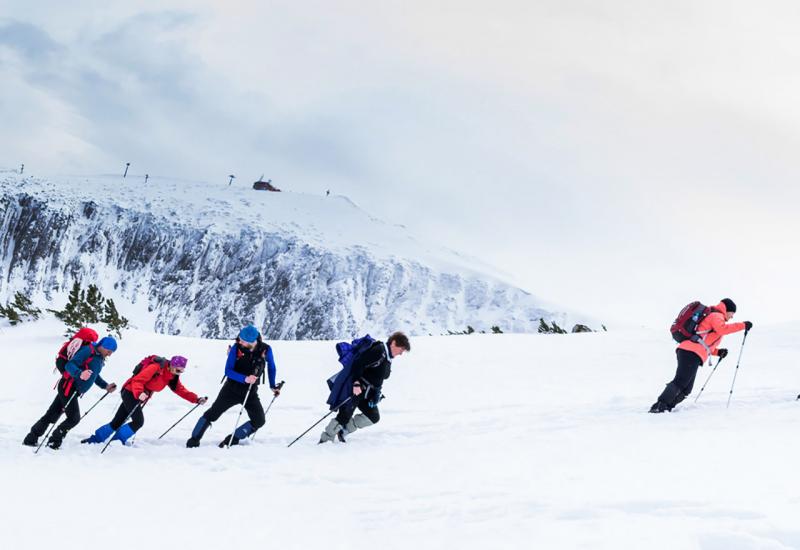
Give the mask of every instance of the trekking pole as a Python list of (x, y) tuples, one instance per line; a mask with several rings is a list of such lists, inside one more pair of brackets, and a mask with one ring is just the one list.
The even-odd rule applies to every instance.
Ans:
[(351, 395), (338, 406), (330, 411), (311, 426), (301, 434), (293, 441), (286, 447), (290, 447), (316, 426), (333, 413), (338, 411), (339, 408), (349, 401), (355, 396)]
[(740, 350), (740, 353), (737, 362), (729, 396), (726, 408), (729, 408), (732, 396), (734, 386), (736, 379), (738, 373), (739, 365), (741, 358), (747, 335), (749, 331), (745, 331), (745, 332)]
[(77, 394), (78, 395), (80, 394), (76, 391), (68, 400), (66, 404), (62, 407), (61, 411), (56, 419), (50, 427), (42, 440), (33, 454), (37, 454), (45, 442), (48, 438), (51, 432), (55, 427), (62, 414), (63, 414)]
[(100, 399), (96, 402), (81, 416), (80, 420), (83, 420), (89, 413), (94, 408), (104, 399), (109, 395), (109, 392), (107, 392), (103, 395), (102, 395)]
[[(248, 399), (254, 383), (248, 384), (248, 388), (243, 402), (237, 417), (236, 422), (233, 429), (227, 442), (226, 448), (230, 448), (235, 432), (238, 427), (239, 422), (242, 414), (245, 408), (246, 403)], [(257, 375), (257, 379), (261, 374)]]
[(191, 410), (184, 415), (176, 422), (171, 426), (158, 438), (159, 440), (162, 438), (178, 424), (188, 416), (197, 408), (201, 405), (201, 403), (197, 403)]
[(714, 373), (721, 362), (724, 358), (720, 358), (715, 365), (712, 370), (699, 392), (694, 401), (696, 403), (699, 399), (699, 398), (702, 394), (703, 391), (710, 380), (711, 377)]
[(101, 451), (101, 454), (103, 454), (113, 440), (118, 430), (128, 422), (137, 409), (139, 409), (142, 405), (141, 400), (130, 412), (124, 420), (120, 425), (120, 428), (114, 431), (108, 441), (105, 445)]
[[(271, 407), (278, 395), (273, 395), (273, 397), (264, 413), (265, 419)], [(283, 386), (285, 383), (285, 381), (281, 381), (278, 385), (277, 383), (276, 389), (281, 390)], [(255, 438), (256, 433), (254, 432), (249, 440), (253, 441)]]

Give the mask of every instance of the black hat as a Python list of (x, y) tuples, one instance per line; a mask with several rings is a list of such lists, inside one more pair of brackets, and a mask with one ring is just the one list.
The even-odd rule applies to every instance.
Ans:
[(737, 309), (736, 304), (729, 298), (725, 298), (721, 300), (721, 303), (725, 304), (727, 312), (731, 313), (735, 313)]

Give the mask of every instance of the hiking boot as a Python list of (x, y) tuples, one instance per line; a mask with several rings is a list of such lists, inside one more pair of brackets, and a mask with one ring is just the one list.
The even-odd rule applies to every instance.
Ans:
[(229, 445), (229, 441), (231, 446), (240, 444), (239, 443), (240, 439), (234, 436), (233, 437), (229, 434), (218, 444), (219, 448), (223, 448)]
[(658, 401), (652, 405), (649, 411), (651, 413), (662, 413), (668, 410), (668, 407), (663, 402), (659, 401)]
[(200, 443), (200, 440), (196, 438), (192, 437), (187, 440), (186, 445), (187, 448), (195, 448), (199, 447)]
[(61, 447), (62, 443), (62, 439), (58, 439), (53, 437), (50, 437), (50, 438), (46, 444), (46, 446), (54, 450), (58, 450)]
[(26, 436), (23, 441), (23, 445), (33, 447), (37, 447), (38, 445), (38, 438), (34, 433), (30, 432)]
[(344, 430), (337, 432), (337, 439), (342, 443), (346, 443), (346, 440), (344, 436)]
[(344, 428), (338, 422), (334, 417), (329, 423), (323, 431), (320, 437), (319, 444), (325, 443), (326, 442), (333, 441), (336, 436), (340, 441), (344, 441), (342, 433)]

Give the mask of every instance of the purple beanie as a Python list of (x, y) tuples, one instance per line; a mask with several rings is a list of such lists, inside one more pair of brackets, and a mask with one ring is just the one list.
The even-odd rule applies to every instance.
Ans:
[(185, 369), (188, 361), (186, 357), (175, 355), (170, 360), (170, 366), (174, 368), (181, 369)]

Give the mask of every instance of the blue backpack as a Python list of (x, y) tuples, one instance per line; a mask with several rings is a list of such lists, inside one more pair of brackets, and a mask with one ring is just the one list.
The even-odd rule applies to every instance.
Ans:
[(343, 365), (342, 369), (327, 380), (327, 384), (331, 392), (327, 402), (332, 410), (338, 408), (339, 405), (350, 396), (352, 385), (350, 373), (352, 366), (355, 361), (361, 354), (372, 346), (376, 340), (368, 334), (351, 342), (340, 342), (336, 344), (336, 348), (339, 362)]

